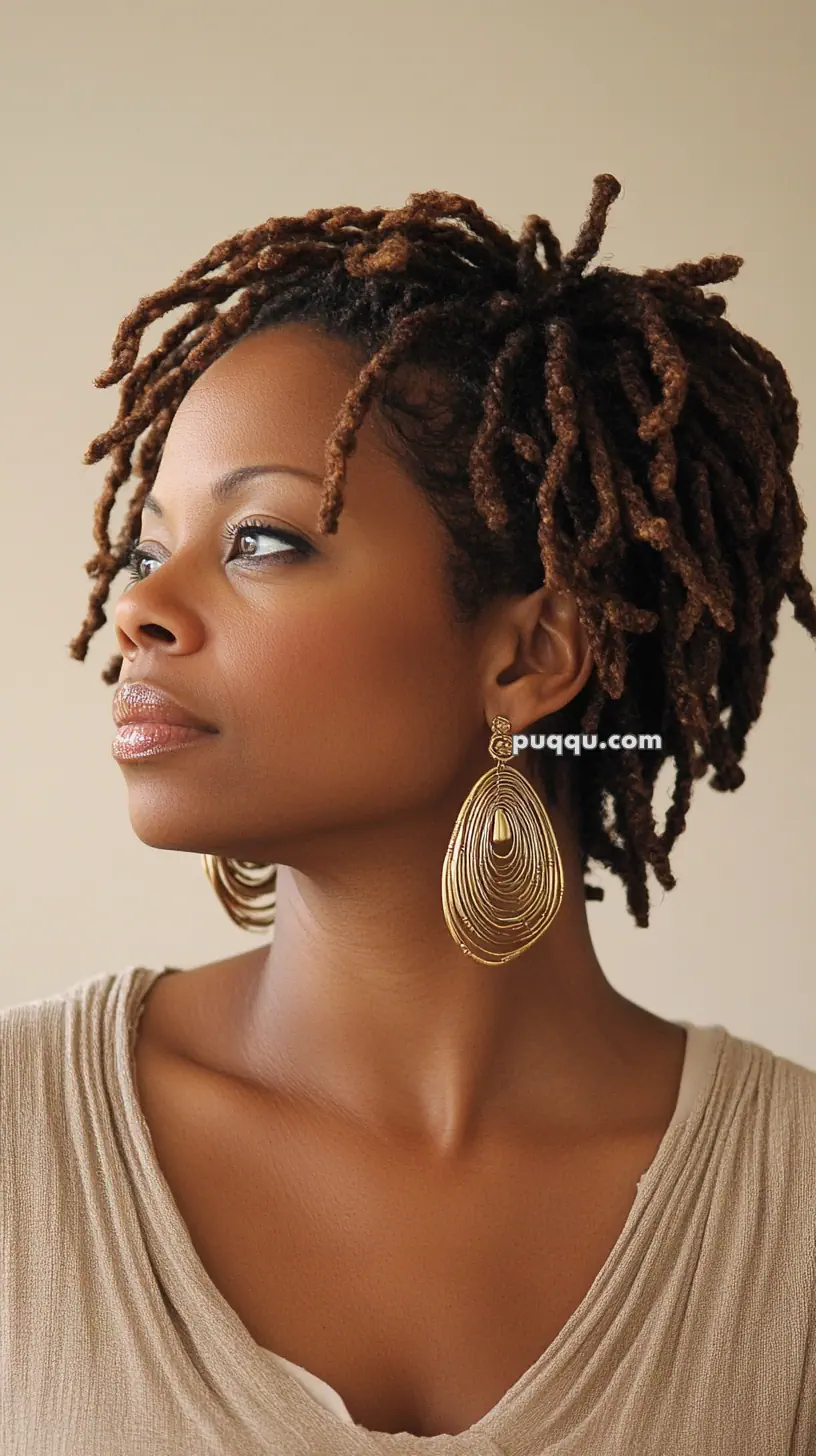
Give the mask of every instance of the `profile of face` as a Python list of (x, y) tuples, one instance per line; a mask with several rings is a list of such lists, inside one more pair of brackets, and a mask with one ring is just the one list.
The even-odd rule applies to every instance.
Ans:
[[(161, 511), (142, 511), (138, 573), (115, 605), (115, 629), (123, 659), (120, 682), (143, 679), (156, 684), (218, 730), (174, 751), (123, 761), (133, 831), (153, 847), (226, 855), (258, 862), (295, 864), (313, 848), (375, 824), (438, 813), (448, 833), (462, 799), (477, 775), (491, 766), (472, 757), (485, 721), (483, 645), (490, 618), (465, 624), (457, 618), (447, 571), (448, 534), (421, 490), (384, 444), (373, 408), (366, 416), (347, 464), (343, 506), (335, 534), (319, 534), (316, 525), (327, 439), (362, 362), (348, 345), (304, 324), (290, 324), (243, 338), (194, 382), (173, 418), (152, 493)], [(279, 468), (247, 479), (226, 500), (213, 500), (210, 486), (228, 470), (253, 465)]]

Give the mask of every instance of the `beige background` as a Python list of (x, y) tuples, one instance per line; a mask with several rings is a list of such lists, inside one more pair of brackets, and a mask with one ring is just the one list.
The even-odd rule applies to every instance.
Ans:
[[(84, 447), (116, 414), (119, 388), (95, 392), (91, 380), (107, 364), (117, 324), (142, 295), (168, 283), (217, 240), (270, 215), (341, 203), (399, 205), (411, 190), (438, 187), (470, 194), (515, 233), (530, 210), (550, 218), (566, 248), (583, 218), (595, 173), (610, 170), (623, 182), (599, 260), (635, 270), (728, 250), (746, 258), (740, 277), (724, 286), (731, 318), (782, 357), (803, 410), (797, 478), (807, 509), (816, 510), (814, 316), (814, 11), (808, 0), (654, 3), (416, 0), (410, 6), (301, 0), (296, 4), (163, 0), (69, 4), (29, 0), (0, 20), (3, 226), (2, 471), (3, 773), (1, 1005), (33, 999), (130, 964), (191, 966), (256, 944), (231, 924), (204, 879), (200, 858), (144, 847), (129, 826), (124, 778), (110, 754), (112, 691), (98, 677), (115, 645), (111, 612), (125, 577), (115, 582), (107, 620), (83, 665), (66, 653), (86, 611), (92, 511), (107, 466), (82, 464)], [(663, 1015), (717, 1023), (816, 1068), (813, 724), (816, 720), (816, 652), (786, 605), (764, 714), (748, 741), (746, 785), (731, 797), (699, 786), (674, 862), (680, 885), (656, 901), (650, 931), (634, 928), (617, 887), (589, 913), (600, 954), (615, 985)], [(805, 563), (816, 577), (816, 530)]]

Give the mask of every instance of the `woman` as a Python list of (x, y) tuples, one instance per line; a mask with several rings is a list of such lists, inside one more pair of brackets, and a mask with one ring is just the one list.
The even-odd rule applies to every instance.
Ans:
[[(203, 854), (207, 876), (236, 924), (275, 936), (243, 954), (186, 971), (129, 967), (3, 1014), (4, 1452), (41, 1456), (424, 1452), (438, 1456), (811, 1453), (816, 1435), (816, 1328), (814, 1321), (816, 1074), (726, 1030), (664, 1020), (614, 990), (595, 955), (585, 915), (593, 863), (618, 876), (637, 925), (648, 925), (650, 870), (665, 891), (696, 777), (735, 790), (747, 735), (761, 708), (781, 601), (816, 636), (816, 606), (800, 563), (805, 520), (789, 470), (798, 436), (797, 405), (781, 363), (725, 320), (725, 301), (702, 286), (735, 277), (742, 260), (728, 255), (635, 276), (591, 262), (620, 184), (601, 174), (575, 246), (565, 256), (547, 221), (531, 215), (516, 241), (467, 198), (427, 191), (395, 211), (336, 208), (268, 221), (223, 243), (124, 320), (100, 385), (122, 382), (119, 418), (85, 455), (113, 461), (96, 512), (90, 611), (70, 651), (83, 660), (115, 575), (127, 565), (131, 580), (115, 606), (114, 753), (124, 774), (134, 832), (148, 845)], [(107, 526), (140, 436), (135, 489), (115, 543)], [(188, 307), (149, 354), (136, 360), (145, 327), (180, 304)], [(674, 770), (672, 802), (659, 829), (652, 801), (661, 766)], [(581, 754), (557, 750), (574, 733), (587, 735)]]

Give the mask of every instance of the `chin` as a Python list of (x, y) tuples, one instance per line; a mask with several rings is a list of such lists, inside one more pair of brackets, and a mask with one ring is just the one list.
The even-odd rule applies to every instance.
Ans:
[(213, 813), (213, 804), (208, 799), (206, 789), (199, 788), (188, 793), (169, 792), (167, 786), (142, 784), (129, 784), (128, 806), (131, 828), (140, 841), (152, 848), (191, 853), (214, 853), (213, 844), (223, 838), (223, 821), (219, 822)]
[(264, 864), (274, 862), (269, 846), (241, 843), (241, 827), (230, 825), (226, 810), (223, 816), (217, 818), (212, 802), (206, 803), (206, 795), (198, 793), (185, 802), (183, 796), (139, 792), (130, 794), (129, 813), (131, 827), (138, 840), (151, 848), (198, 855), (209, 854)]

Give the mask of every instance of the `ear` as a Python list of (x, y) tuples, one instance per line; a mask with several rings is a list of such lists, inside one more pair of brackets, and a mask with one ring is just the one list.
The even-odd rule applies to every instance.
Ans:
[(594, 661), (574, 598), (543, 586), (534, 593), (502, 602), (485, 646), (485, 669), (484, 698), (488, 721), (498, 714), (509, 718), (514, 732), (524, 732), (526, 728), (563, 707), (579, 693), (591, 675)]

